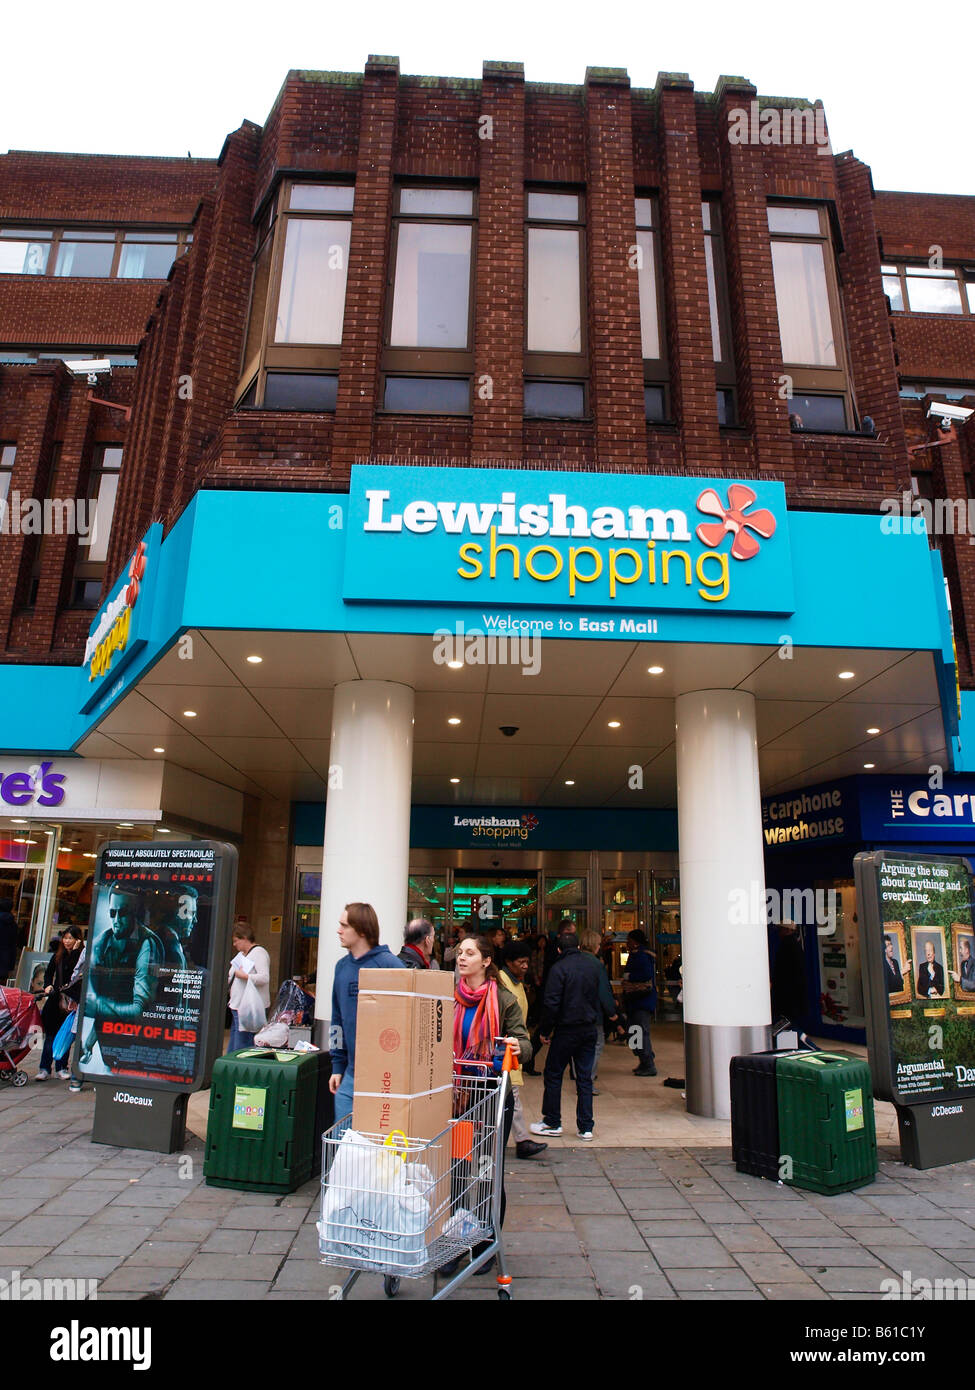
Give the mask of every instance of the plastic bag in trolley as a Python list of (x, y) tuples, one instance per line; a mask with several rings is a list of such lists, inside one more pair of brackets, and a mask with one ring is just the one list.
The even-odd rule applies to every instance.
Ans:
[(418, 1163), (407, 1163), (398, 1151), (349, 1128), (338, 1142), (323, 1199), (321, 1220), (318, 1224), (320, 1253), (331, 1258), (364, 1260), (377, 1265), (409, 1268), (424, 1265), (429, 1255), (425, 1236), (431, 1219), (431, 1198), (435, 1183), (430, 1169)]

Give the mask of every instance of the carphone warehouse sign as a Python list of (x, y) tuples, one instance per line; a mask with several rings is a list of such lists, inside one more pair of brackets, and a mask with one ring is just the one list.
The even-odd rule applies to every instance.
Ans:
[(448, 468), (413, 469), (368, 465), (352, 469), (344, 600), (387, 603), (394, 594), (400, 601), (580, 608), (787, 613), (794, 611), (792, 568), (784, 488), (780, 483), (612, 474), (590, 474)]

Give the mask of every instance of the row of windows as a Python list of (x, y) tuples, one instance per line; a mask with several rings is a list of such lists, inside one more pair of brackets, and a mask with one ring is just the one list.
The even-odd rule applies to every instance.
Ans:
[[(251, 306), (238, 406), (326, 411), (335, 409), (354, 199), (352, 185), (285, 183), (264, 212), (258, 231)], [(473, 188), (404, 186), (395, 189), (382, 356), (382, 409), (394, 412), (469, 414), (474, 390), (490, 393), (490, 381), (473, 380), (473, 291), (477, 193)], [(527, 417), (582, 418), (588, 413), (585, 241), (585, 195), (573, 190), (529, 189), (525, 201), (525, 265), (524, 411)], [(853, 425), (837, 280), (826, 210), (817, 206), (770, 205), (768, 212), (784, 367), (802, 410), (791, 410), (793, 428), (846, 430)], [(650, 195), (634, 199), (634, 238), (628, 262), (637, 275), (647, 420), (661, 424), (671, 418), (657, 200)], [(735, 373), (719, 201), (706, 199), (701, 208), (719, 423), (736, 424)]]
[(73, 228), (23, 228), (0, 226), (0, 274), (10, 274), (80, 278), (166, 279), (174, 261), (192, 243), (192, 234), (186, 231)]
[(932, 266), (926, 263), (920, 264), (899, 263), (882, 266), (884, 291), (889, 297), (892, 311), (931, 314), (975, 315), (975, 270), (966, 270), (961, 266)]
[[(116, 503), (123, 452), (121, 445), (96, 445), (89, 474), (86, 499), (89, 504), (86, 518), (89, 529), (87, 544), (79, 541), (72, 580), (71, 606), (97, 610), (104, 578), (111, 527)], [(8, 504), (16, 455), (16, 444), (0, 444), (0, 503)], [(28, 607), (35, 602), (43, 558), (43, 540), (36, 553), (28, 596)]]

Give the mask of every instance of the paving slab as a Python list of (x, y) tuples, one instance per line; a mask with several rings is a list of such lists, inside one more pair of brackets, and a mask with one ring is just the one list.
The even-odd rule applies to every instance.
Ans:
[(736, 1267), (729, 1269), (720, 1267), (688, 1266), (684, 1267), (667, 1268), (666, 1275), (669, 1281), (678, 1293), (694, 1291), (709, 1292), (757, 1292), (754, 1283), (744, 1271)]
[(216, 1291), (210, 1279), (179, 1277), (164, 1295), (165, 1301), (208, 1301), (213, 1299), (216, 1293), (222, 1300), (239, 1301), (252, 1301), (264, 1298), (269, 1291), (271, 1285), (265, 1281), (250, 1278), (224, 1279)]
[(646, 1249), (646, 1243), (635, 1223), (625, 1216), (604, 1216), (582, 1215), (571, 1218), (579, 1238), (589, 1251), (601, 1250), (620, 1251), (642, 1251)]
[(282, 1262), (280, 1256), (274, 1255), (240, 1257), (234, 1254), (195, 1254), (185, 1268), (185, 1278), (189, 1280), (235, 1281), (242, 1278), (257, 1281), (273, 1281)]
[(670, 1279), (672, 1269), (708, 1268), (736, 1268), (735, 1261), (722, 1244), (712, 1236), (676, 1240), (667, 1238), (647, 1238), (651, 1253)]

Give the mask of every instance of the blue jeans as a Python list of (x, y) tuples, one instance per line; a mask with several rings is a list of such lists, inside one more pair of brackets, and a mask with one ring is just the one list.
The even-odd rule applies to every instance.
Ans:
[(53, 1059), (53, 1046), (56, 1034), (45, 1034), (43, 1044), (39, 1070), (52, 1071), (64, 1068), (74, 1040), (73, 1035), (67, 1051), (61, 1058)]
[(351, 1068), (347, 1068), (342, 1077), (339, 1088), (335, 1095), (334, 1102), (334, 1117), (336, 1123), (351, 1114), (353, 1107), (354, 1075)]
[(254, 1046), (254, 1034), (241, 1030), (238, 1021), (238, 1014), (237, 1010), (231, 1010), (232, 1023), (227, 1051), (232, 1052)]
[(571, 1060), (574, 1066), (577, 1095), (576, 1119), (579, 1132), (590, 1132), (593, 1128), (593, 1091), (592, 1074), (597, 1039), (596, 1029), (555, 1030), (545, 1064), (542, 1112), (545, 1123), (556, 1128), (561, 1124), (561, 1093), (564, 1069)]

